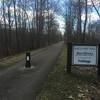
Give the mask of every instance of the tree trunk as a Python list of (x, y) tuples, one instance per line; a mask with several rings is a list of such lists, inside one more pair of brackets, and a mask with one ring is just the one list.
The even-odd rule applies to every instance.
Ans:
[(13, 0), (14, 12), (15, 25), (16, 31), (16, 47), (18, 48), (16, 48), (19, 53), (19, 47), (20, 49), (19, 45), (19, 41), (18, 32), (17, 22), (16, 11), (16, 0)]
[(87, 4), (87, 0), (85, 0), (85, 20), (83, 33), (83, 42), (85, 42), (85, 37), (87, 26), (86, 28), (87, 22), (87, 15), (88, 11)]
[(77, 27), (77, 31), (79, 42), (81, 39), (82, 31), (81, 26), (82, 28), (81, 23), (81, 1), (79, 0), (78, 3), (78, 18)]
[(10, 55), (9, 54), (9, 49), (8, 40), (7, 27), (6, 23), (5, 10), (5, 5), (4, 0), (3, 1), (3, 17), (4, 25), (4, 29), (5, 41), (4, 45), (5, 45), (4, 51), (6, 51), (6, 56)]

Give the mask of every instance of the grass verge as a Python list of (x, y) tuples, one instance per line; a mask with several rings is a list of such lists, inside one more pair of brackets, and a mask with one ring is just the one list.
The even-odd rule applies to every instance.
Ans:
[(79, 67), (81, 68), (77, 67), (72, 67), (72, 73), (70, 75), (65, 72), (64, 69), (66, 62), (66, 48), (64, 48), (61, 53), (57, 62), (54, 69), (48, 76), (47, 82), (44, 85), (42, 90), (38, 96), (37, 95), (36, 100), (100, 100), (100, 80), (98, 77), (97, 79), (96, 72), (96, 68), (88, 68), (84, 67), (86, 68)]
[[(25, 60), (26, 54), (25, 56), (26, 52), (18, 54), (15, 54), (17, 55), (7, 57), (0, 59), (0, 70), (4, 69), (13, 65), (18, 62), (23, 61), (21, 60)], [(47, 47), (39, 49), (38, 50), (30, 51), (31, 52), (31, 56), (35, 55), (47, 49)]]

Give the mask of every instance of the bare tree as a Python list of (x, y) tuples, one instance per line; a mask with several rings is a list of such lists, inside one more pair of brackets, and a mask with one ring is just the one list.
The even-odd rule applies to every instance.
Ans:
[[(60, 7), (55, 7), (53, 6), (57, 4), (57, 1), (55, 0), (53, 5), (53, 0), (52, 1), (50, 0), (4, 0), (0, 1), (2, 3), (0, 6), (1, 8), (2, 6), (0, 17), (1, 17), (0, 22), (0, 36), (3, 36), (1, 37), (0, 38), (2, 50), (0, 48), (0, 53), (3, 51), (4, 53), (2, 54), (5, 56), (28, 50), (31, 50), (37, 47), (38, 48), (47, 45), (47, 43), (50, 44), (56, 42), (61, 39), (61, 35), (57, 27), (59, 27), (55, 20), (55, 18), (54, 16), (58, 9), (57, 10), (55, 9)], [(2, 47), (3, 44), (4, 47)], [(6, 55), (4, 55), (5, 54), (6, 52)], [(52, 5), (52, 9), (51, 7)]]
[(4, 0), (2, 1), (3, 11), (3, 19), (4, 27), (4, 31), (5, 41), (4, 39), (5, 44), (4, 42), (6, 54), (8, 57), (9, 53), (9, 49), (8, 38), (7, 29), (6, 18), (5, 14), (6, 15), (5, 2)]
[(17, 22), (16, 9), (16, 0), (13, 0), (14, 13), (14, 17), (16, 30), (16, 42), (17, 48), (16, 48), (19, 52), (20, 47), (19, 46), (19, 42), (18, 29)]
[(87, 1), (88, 0), (85, 0), (85, 20), (84, 25), (83, 36), (83, 40), (81, 41), (85, 42), (85, 37), (86, 31), (87, 19), (88, 15), (87, 17), (88, 12)]
[(93, 1), (94, 0), (91, 0), (93, 6), (97, 13), (100, 19), (100, 14)]

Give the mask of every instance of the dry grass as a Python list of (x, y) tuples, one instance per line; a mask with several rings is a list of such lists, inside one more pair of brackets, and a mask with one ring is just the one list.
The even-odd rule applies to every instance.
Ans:
[(81, 67), (72, 67), (72, 72), (71, 74), (67, 74), (64, 70), (64, 69), (66, 62), (66, 49), (65, 47), (62, 51), (61, 55), (60, 55), (56, 65), (53, 71), (54, 72), (51, 72), (48, 76), (47, 82), (45, 83), (41, 92), (36, 98), (36, 100), (100, 100), (100, 79), (97, 77), (96, 72), (96, 68), (85, 68), (85, 69)]

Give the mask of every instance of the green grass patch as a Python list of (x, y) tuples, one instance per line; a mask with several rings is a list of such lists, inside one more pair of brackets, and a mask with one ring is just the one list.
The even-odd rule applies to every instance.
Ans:
[(67, 52), (66, 47), (64, 47), (61, 54), (60, 55), (58, 60), (53, 71), (54, 72), (51, 72), (48, 76), (47, 82), (44, 85), (42, 90), (38, 96), (37, 95), (36, 100), (100, 100), (100, 80), (98, 77), (97, 79), (96, 73), (96, 69), (94, 68), (88, 68), (82, 69), (82, 67), (78, 68), (76, 67), (72, 67), (72, 72), (71, 74), (67, 74), (64, 69), (65, 69), (66, 59), (66, 54), (67, 56), (66, 52), (66, 50)]
[[(0, 70), (4, 69), (13, 65), (18, 62), (23, 61), (21, 60), (25, 60), (26, 54), (26, 52), (22, 52), (24, 53), (17, 54), (12, 56), (10, 56), (0, 59)], [(47, 49), (48, 49), (49, 46), (47, 47), (36, 50), (30, 51), (32, 56), (38, 54), (38, 53), (43, 51)]]

